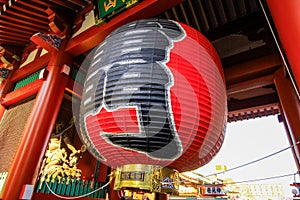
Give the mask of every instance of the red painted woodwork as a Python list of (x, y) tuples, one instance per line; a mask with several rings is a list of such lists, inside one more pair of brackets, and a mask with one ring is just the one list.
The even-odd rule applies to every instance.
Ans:
[(148, 18), (156, 16), (171, 7), (183, 2), (183, 0), (174, 0), (170, 1), (160, 0), (144, 0), (135, 6), (128, 10), (127, 10), (116, 17), (112, 18), (108, 23), (104, 23), (100, 26), (96, 26), (96, 25), (92, 27), (75, 37), (70, 40), (66, 49), (67, 52), (74, 56), (76, 56), (89, 50), (97, 45), (104, 40), (105, 37), (111, 32), (122, 25), (131, 21), (144, 18)]
[(35, 94), (37, 94), (43, 83), (43, 79), (39, 79), (15, 91), (13, 91), (7, 94), (2, 100), (2, 105), (8, 106), (18, 102), (22, 100)]
[(300, 34), (300, 14), (299, 10), (300, 6), (300, 0), (291, 0), (287, 1), (277, 0), (267, 0), (267, 3), (270, 10), (271, 14), (279, 35), (280, 40), (289, 62), (296, 84), (299, 91), (300, 85), (300, 58), (299, 54), (300, 44), (299, 40)]
[[(83, 86), (80, 84), (76, 82), (70, 78), (69, 77), (68, 82), (66, 87), (66, 91), (79, 98), (80, 100), (81, 98)], [(74, 85), (74, 84), (76, 84), (75, 88)]]
[(114, 178), (110, 184), (109, 183), (109, 188), (110, 188), (108, 192), (108, 199), (115, 200), (119, 200), (120, 198), (120, 196), (119, 191), (112, 189), (114, 188), (114, 184), (115, 180)]
[(6, 110), (6, 107), (1, 104), (0, 105), (0, 121), (1, 121), (4, 114)]
[[(293, 145), (293, 140), (292, 135), (290, 131), (287, 123), (287, 119), (281, 107), (279, 107), (282, 118), (282, 122), (283, 122), (287, 137), (288, 141), (290, 145)], [(300, 167), (300, 163), (296, 161), (298, 160), (297, 157), (298, 154), (296, 152), (299, 150), (295, 147), (293, 148), (291, 148), (292, 155), (293, 155), (296, 166), (299, 172)]]
[(51, 55), (47, 69), (49, 72), (47, 78), (37, 96), (36, 101), (28, 120), (22, 138), (18, 147), (13, 161), (11, 165), (5, 186), (2, 196), (3, 199), (18, 199), (20, 193), (24, 184), (34, 184), (37, 179), (37, 168), (40, 164), (49, 139), (52, 133), (64, 94), (68, 78), (68, 77), (61, 73), (61, 66), (65, 63), (70, 65), (71, 58), (66, 54), (61, 51)]
[[(300, 140), (300, 131), (299, 127), (300, 117), (300, 103), (292, 85), (291, 81), (285, 77), (285, 73), (283, 69), (279, 69), (274, 75), (274, 81), (280, 101), (281, 107), (283, 112), (284, 120), (288, 129), (287, 133), (291, 134), (290, 135), (289, 138), (291, 138), (291, 145), (296, 145), (294, 148), (294, 152), (296, 153), (295, 158), (299, 158), (300, 156), (300, 146), (295, 144)], [(296, 159), (295, 162), (299, 164), (299, 160)], [(297, 165), (299, 171), (299, 165)]]
[(14, 72), (13, 76), (11, 80), (12, 82), (16, 82), (30, 75), (43, 68), (47, 66), (47, 62), (48, 63), (51, 56), (51, 55), (52, 54), (48, 53), (44, 55), (38, 58), (37, 58), (33, 61), (29, 63), (23, 67)]
[(260, 88), (264, 86), (273, 84), (273, 75), (271, 74), (269, 75), (263, 76), (245, 81), (234, 84), (228, 85), (227, 88), (227, 95), (231, 95), (236, 93), (245, 92), (253, 89)]
[(268, 74), (270, 74), (282, 65), (282, 61), (279, 55), (275, 54), (273, 55), (265, 56), (263, 57), (244, 62), (236, 65), (229, 66), (224, 69), (225, 78), (227, 86), (228, 85), (235, 84), (235, 83), (239, 84), (240, 81), (244, 80), (248, 80), (262, 76)]
[(20, 4), (25, 4), (25, 7), (17, 6), (13, 4), (11, 7), (17, 11), (19, 12), (26, 13), (28, 15), (36, 17), (34, 18), (43, 19), (47, 19), (47, 16), (40, 13), (34, 11), (30, 9), (27, 8), (29, 7), (26, 8), (26, 5), (28, 6), (29, 4), (30, 6), (30, 3), (26, 3), (28, 4), (25, 3), (27, 2), (22, 3), (24, 2), (17, 2)]
[(3, 98), (7, 92), (11, 91), (14, 86), (14, 83), (10, 81), (13, 76), (13, 75), (16, 70), (14, 69), (10, 71), (6, 80), (2, 80), (4, 81), (0, 84), (0, 98)]
[(15, 11), (11, 9), (7, 9), (6, 12), (7, 13), (12, 14), (10, 15), (14, 15), (27, 20), (32, 22), (38, 25), (38, 24), (42, 24), (44, 25), (49, 24), (43, 20), (46, 17), (41, 17), (41, 15), (39, 15), (39, 17), (34, 16), (30, 15), (28, 15), (21, 13), (17, 11)]

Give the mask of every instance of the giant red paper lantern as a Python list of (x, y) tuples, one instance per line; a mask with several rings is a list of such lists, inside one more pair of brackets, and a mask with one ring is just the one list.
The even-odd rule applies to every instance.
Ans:
[(209, 162), (219, 150), (223, 142), (227, 113), (226, 96), (224, 76), (219, 58), (210, 42), (196, 30), (186, 25), (165, 19), (146, 19), (129, 23), (115, 30), (94, 50), (84, 86), (80, 114), (81, 137), (89, 150), (96, 158), (113, 167), (129, 164), (143, 164), (167, 166), (183, 171), (195, 169)]

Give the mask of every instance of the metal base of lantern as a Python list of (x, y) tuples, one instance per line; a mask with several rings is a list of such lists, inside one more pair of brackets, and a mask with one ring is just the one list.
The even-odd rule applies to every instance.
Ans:
[(133, 190), (139, 190), (151, 192), (162, 193), (174, 194), (174, 195), (178, 194), (179, 184), (180, 184), (179, 175), (178, 171), (170, 168), (152, 165), (138, 164), (129, 164), (118, 168), (116, 171), (116, 175), (114, 187), (115, 190), (124, 190), (128, 189)]

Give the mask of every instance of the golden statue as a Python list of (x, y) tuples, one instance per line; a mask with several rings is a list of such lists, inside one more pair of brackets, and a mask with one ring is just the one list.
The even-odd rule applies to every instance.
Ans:
[[(75, 179), (79, 180), (81, 177), (81, 170), (77, 168), (78, 162), (82, 155), (86, 150), (86, 146), (82, 145), (80, 149), (76, 149), (73, 145), (67, 133), (67, 131), (71, 129), (74, 124), (75, 118), (72, 118), (70, 124), (66, 129), (63, 122), (61, 121), (58, 122), (55, 127), (55, 131), (52, 136), (48, 145), (47, 152), (46, 150), (44, 161), (43, 161), (40, 174), (41, 174), (41, 183), (46, 180), (47, 182), (51, 181), (54, 182), (57, 176), (58, 181), (65, 180), (68, 185), (70, 180), (74, 180)], [(61, 145), (65, 145), (70, 152), (69, 155), (66, 149)]]

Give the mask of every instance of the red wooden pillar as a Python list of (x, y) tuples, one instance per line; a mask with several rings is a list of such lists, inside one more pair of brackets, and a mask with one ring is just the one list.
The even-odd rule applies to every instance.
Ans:
[(288, 131), (287, 130), (289, 140), (291, 143), (291, 145), (295, 145), (294, 150), (292, 152), (297, 155), (294, 155), (296, 165), (298, 167), (298, 171), (300, 171), (299, 165), (300, 153), (300, 144), (296, 145), (299, 140), (300, 142), (300, 131), (299, 127), (300, 121), (300, 103), (295, 91), (290, 80), (285, 77), (285, 74), (283, 68), (282, 68), (275, 72), (274, 77), (274, 82), (276, 87), (280, 102), (283, 114), (285, 126)]
[(39, 166), (48, 143), (48, 141), (52, 133), (60, 107), (64, 94), (68, 78), (65, 74), (61, 73), (62, 64), (70, 64), (72, 58), (61, 50), (53, 53), (49, 61), (47, 69), (48, 73), (47, 77), (37, 95), (36, 100), (23, 133), (22, 137), (9, 171), (2, 197), (4, 199), (19, 199), (19, 196), (24, 184), (34, 184), (38, 175)]
[(1, 121), (4, 114), (6, 110), (6, 107), (1, 104), (0, 105), (0, 121)]
[[(1, 121), (3, 116), (6, 110), (6, 107), (4, 105), (0, 104), (0, 123)], [(0, 97), (1, 99), (3, 95), (3, 91), (5, 87), (4, 84), (1, 84), (0, 87)]]
[(300, 88), (300, 55), (299, 57), (300, 42), (299, 37), (300, 39), (300, 0), (289, 0), (285, 1), (279, 0), (267, 0), (267, 3), (270, 10), (271, 14), (279, 35), (280, 40), (282, 43), (283, 47), (288, 59), (292, 72), (294, 76), (297, 87)]
[[(282, 118), (282, 121), (284, 125), (284, 126), (287, 136), (288, 141), (291, 146), (293, 145), (293, 141), (292, 134), (291, 135), (288, 125), (287, 127), (287, 123), (285, 115), (280, 105), (279, 107)], [(295, 148), (291, 148), (292, 154), (294, 158), (296, 165), (296, 166), (299, 171), (300, 167), (300, 163), (296, 161), (298, 160), (297, 157), (297, 147), (293, 147)]]

